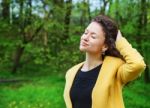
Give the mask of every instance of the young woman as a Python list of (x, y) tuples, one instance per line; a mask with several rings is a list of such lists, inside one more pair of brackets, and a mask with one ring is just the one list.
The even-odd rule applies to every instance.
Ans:
[(124, 106), (122, 94), (122, 89), (125, 84), (130, 81), (133, 80), (138, 77), (141, 72), (145, 69), (145, 64), (143, 60), (143, 58), (136, 49), (132, 48), (131, 44), (123, 37), (118, 29), (117, 25), (115, 24), (113, 20), (108, 17), (103, 15), (99, 15), (91, 21), (91, 22), (85, 30), (84, 34), (81, 37), (80, 45), (80, 49), (81, 51), (86, 53), (85, 61), (74, 66), (70, 69), (68, 71), (66, 74), (66, 83), (64, 91), (64, 97), (67, 108), (124, 108)]

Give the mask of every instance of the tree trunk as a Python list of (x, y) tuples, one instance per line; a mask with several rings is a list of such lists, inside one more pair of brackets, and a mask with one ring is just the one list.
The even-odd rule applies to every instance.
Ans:
[(91, 15), (90, 8), (90, 4), (89, 0), (87, 0), (88, 6), (87, 5), (88, 14), (89, 22), (90, 22), (92, 18)]
[[(142, 47), (141, 44), (143, 43), (140, 41), (144, 39), (139, 37), (139, 36), (143, 37), (142, 31), (146, 31), (144, 32), (148, 31), (146, 30), (147, 20), (147, 5), (146, 0), (141, 0), (140, 7), (141, 7), (140, 10), (139, 16), (139, 20), (138, 29), (139, 27), (138, 33), (138, 37), (136, 37), (136, 40), (138, 44), (138, 48), (142, 54), (143, 56), (144, 54), (143, 55), (144, 52), (142, 51)], [(149, 66), (147, 66), (144, 74), (144, 79), (146, 83), (150, 82), (149, 70), (150, 72)], [(146, 59), (146, 64), (149, 65), (149, 60), (148, 62), (146, 58), (145, 61)]]
[(147, 84), (148, 83), (150, 82), (150, 75), (149, 74), (150, 70), (148, 64), (146, 63), (147, 66), (146, 67), (144, 75), (144, 80)]
[[(18, 68), (20, 65), (20, 61), (24, 51), (25, 47), (26, 44), (30, 42), (32, 42), (32, 41), (34, 38), (39, 32), (43, 26), (45, 24), (42, 24), (34, 31), (29, 30), (25, 32), (26, 27), (31, 25), (32, 23), (31, 24), (32, 20), (31, 18), (32, 16), (32, 9), (29, 9), (31, 8), (32, 8), (32, 0), (28, 0), (27, 6), (28, 5), (30, 6), (28, 7), (30, 8), (25, 11), (27, 12), (26, 15), (25, 21), (22, 17), (23, 15), (23, 1), (20, 1), (20, 10), (19, 15), (21, 24), (20, 22), (19, 26), (21, 29), (20, 34), (22, 37), (22, 42), (24, 46), (20, 46), (22, 45), (18, 46), (17, 50), (16, 48), (15, 58), (14, 56), (12, 71), (11, 70), (12, 74), (16, 73)], [(30, 33), (31, 32), (33, 33)]]
[(10, 16), (10, 0), (2, 0), (2, 15), (3, 19), (8, 21), (9, 24)]
[[(140, 35), (143, 35), (141, 33), (142, 31), (146, 31), (147, 19), (147, 7), (146, 0), (141, 0), (141, 9), (140, 14), (139, 18), (140, 16), (139, 20), (140, 24), (139, 25), (140, 30), (138, 31), (140, 31)], [(146, 60), (147, 67), (146, 68), (144, 75), (144, 79), (146, 83), (149, 83), (150, 81), (149, 71), (150, 71), (148, 64), (149, 64), (149, 61)], [(141, 44), (141, 40), (143, 39), (138, 39), (138, 43), (140, 41)], [(140, 49), (142, 49), (140, 45), (139, 48)], [(140, 52), (143, 53), (143, 51)]]
[(27, 16), (25, 21), (25, 25), (29, 25), (33, 22), (31, 21), (32, 17), (32, 0), (28, 0), (27, 5), (29, 6), (26, 10), (26, 16)]
[(104, 16), (106, 12), (106, 8), (108, 1), (107, 0), (103, 0), (103, 5), (100, 11), (100, 14), (104, 14)]
[(21, 57), (23, 54), (24, 49), (25, 47), (18, 46), (14, 59), (13, 63), (12, 74), (16, 73), (18, 66), (19, 68), (19, 63), (21, 59)]
[(72, 8), (72, 0), (67, 0), (66, 3), (66, 12), (64, 22), (65, 29), (64, 32), (64, 38), (63, 36), (64, 40), (65, 40), (69, 38), (69, 31), (70, 19)]

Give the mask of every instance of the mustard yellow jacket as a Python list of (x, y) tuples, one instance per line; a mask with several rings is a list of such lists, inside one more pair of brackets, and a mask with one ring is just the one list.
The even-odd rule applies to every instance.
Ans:
[[(108, 56), (105, 57), (101, 68), (100, 73), (98, 77), (95, 85), (92, 92), (92, 108), (124, 108), (123, 98), (122, 95), (122, 91), (123, 85), (139, 76), (139, 75), (145, 68), (145, 64), (143, 60), (143, 57), (138, 53), (136, 49), (132, 48), (132, 47), (124, 37), (122, 37), (122, 38), (116, 41), (116, 46), (119, 51), (123, 56), (125, 60), (126, 61), (121, 60), (121, 59), (116, 57)], [(64, 98), (66, 105), (67, 108), (72, 108), (72, 104), (70, 99), (70, 95), (69, 92), (76, 74), (78, 70), (83, 64), (84, 62), (81, 63), (76, 65), (67, 71), (66, 76), (66, 82), (64, 92)]]

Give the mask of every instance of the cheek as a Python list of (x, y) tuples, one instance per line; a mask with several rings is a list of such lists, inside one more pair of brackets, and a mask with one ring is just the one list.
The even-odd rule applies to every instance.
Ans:
[(100, 50), (101, 52), (102, 46), (98, 44), (94, 46), (93, 49), (94, 50), (99, 52)]
[(92, 44), (94, 48), (95, 46), (95, 48), (100, 50), (102, 47), (104, 42), (102, 41), (99, 40), (91, 42), (94, 43)]

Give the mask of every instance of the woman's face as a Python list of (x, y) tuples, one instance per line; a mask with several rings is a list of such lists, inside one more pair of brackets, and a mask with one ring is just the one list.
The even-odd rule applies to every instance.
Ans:
[(85, 30), (85, 31), (81, 37), (80, 46), (80, 50), (86, 52), (94, 54), (99, 54), (101, 53), (103, 48), (105, 48), (105, 43), (104, 45), (105, 38), (104, 33), (101, 26), (96, 22), (91, 22)]

